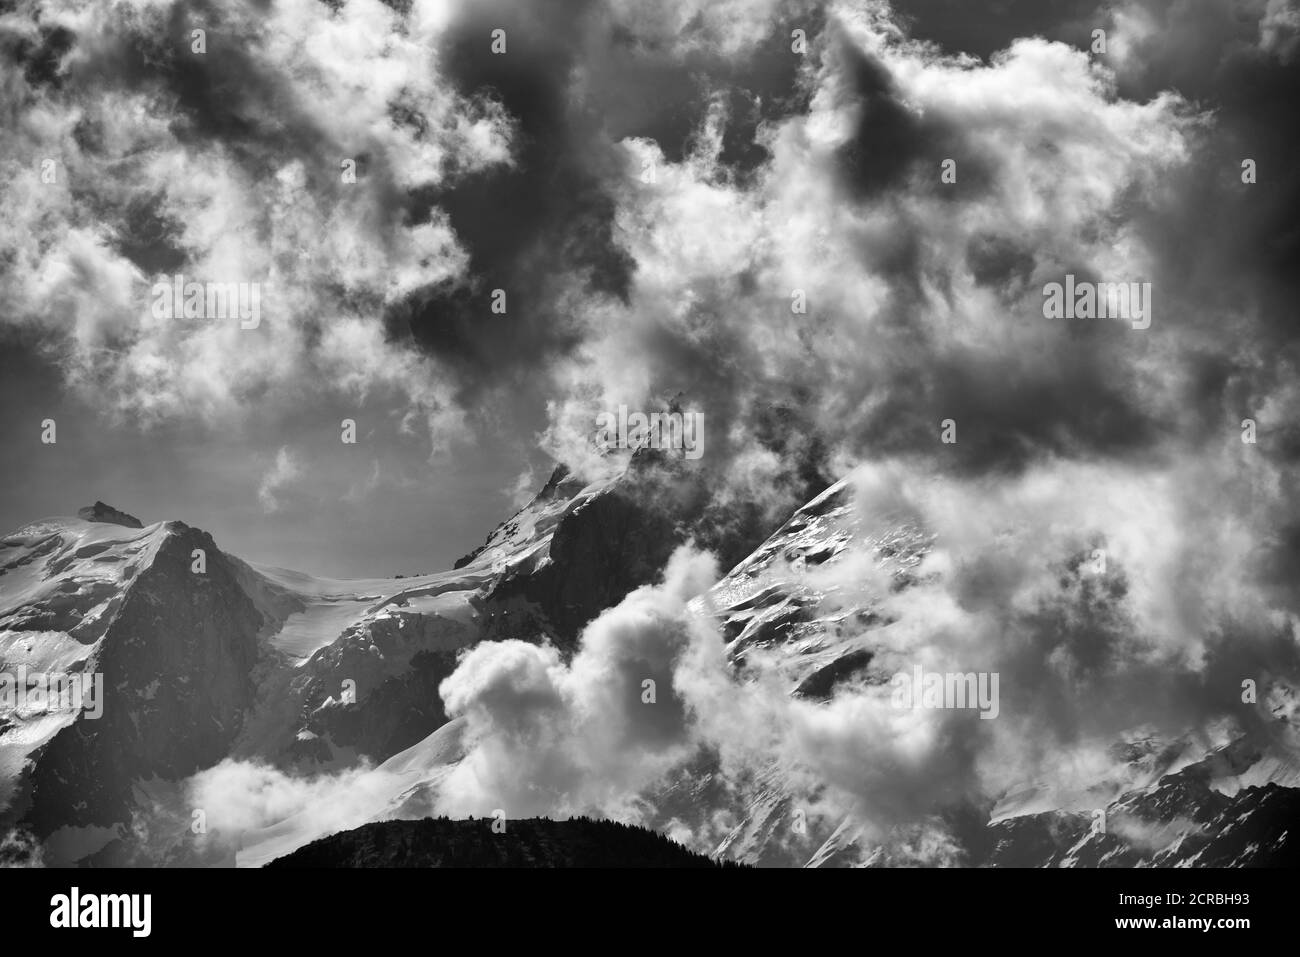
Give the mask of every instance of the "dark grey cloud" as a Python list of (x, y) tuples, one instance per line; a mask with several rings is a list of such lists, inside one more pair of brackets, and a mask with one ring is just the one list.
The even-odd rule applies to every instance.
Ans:
[[(407, 335), (456, 371), (464, 400), (503, 380), (544, 391), (550, 361), (571, 353), (586, 334), (570, 312), (573, 284), (594, 297), (626, 305), (637, 268), (615, 229), (615, 199), (608, 184), (625, 176), (615, 145), (626, 136), (654, 139), (669, 162), (681, 162), (698, 136), (714, 95), (724, 96), (729, 114), (720, 161), (729, 174), (743, 178), (754, 173), (768, 153), (756, 140), (759, 125), (795, 111), (805, 102), (784, 23), (772, 29), (763, 43), (739, 59), (728, 58), (706, 46), (679, 53), (659, 40), (641, 39), (596, 3), (526, 5), (503, 2), (468, 6), (447, 32), (440, 51), (449, 78), (465, 97), (485, 97), (500, 104), (517, 125), (511, 165), (469, 175), (421, 197), (431, 207), (444, 211), (470, 255), (470, 274), (463, 283), (423, 291), (408, 308), (395, 311), (388, 322), (395, 336)], [(491, 295), (496, 288), (506, 291), (509, 313), (503, 317), (491, 313)], [(505, 30), (507, 53), (492, 53), (490, 38), (494, 29)], [(820, 15), (798, 21), (814, 27)]]

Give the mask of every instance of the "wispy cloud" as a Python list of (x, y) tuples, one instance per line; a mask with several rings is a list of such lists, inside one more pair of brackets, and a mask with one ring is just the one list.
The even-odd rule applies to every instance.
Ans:
[(303, 474), (303, 469), (295, 454), (285, 446), (278, 450), (274, 462), (264, 475), (258, 489), (258, 498), (265, 512), (274, 513), (280, 509), (284, 493), (292, 488), (294, 484)]

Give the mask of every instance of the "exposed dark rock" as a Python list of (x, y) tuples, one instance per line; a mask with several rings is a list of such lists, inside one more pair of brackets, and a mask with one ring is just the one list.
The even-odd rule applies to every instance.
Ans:
[(582, 628), (600, 613), (623, 599), (630, 591), (657, 578), (674, 549), (684, 537), (670, 517), (614, 489), (567, 512), (557, 526), (550, 544), (551, 562), (527, 577), (503, 579), (485, 598), (484, 636), (498, 638), (549, 635), (563, 647), (573, 647)]
[[(350, 649), (340, 656), (333, 645), (326, 651), (339, 659), (331, 663), (323, 654), (318, 667), (330, 669), (311, 681), (304, 694), (304, 729), (317, 737), (296, 743), (294, 754), (327, 761), (333, 754), (325, 742), (352, 748), (375, 761), (382, 761), (419, 742), (448, 721), (437, 687), (456, 669), (456, 651), (416, 651), (403, 671), (386, 676), (374, 671), (375, 657)], [(338, 698), (339, 689), (331, 676), (347, 673), (357, 682), (357, 702), (348, 704), (336, 702), (330, 707), (321, 707), (330, 696)]]
[[(80, 716), (34, 755), (28, 823), (41, 838), (64, 825), (109, 825), (129, 819), (135, 779), (179, 779), (218, 762), (227, 755), (256, 693), (250, 674), (258, 656), (257, 635), (263, 618), (238, 584), (233, 567), (206, 532), (171, 522), (152, 564), (127, 589), (120, 609), (109, 625), (97, 661), (86, 670), (104, 674), (104, 712), (97, 721)], [(194, 549), (206, 552), (206, 573), (191, 572)]]
[(78, 512), (78, 517), (86, 521), (115, 524), (133, 528), (143, 528), (142, 523), (135, 517), (110, 506), (100, 501), (96, 501), (94, 505), (81, 508)]
[(828, 699), (837, 684), (868, 666), (872, 658), (872, 652), (862, 649), (858, 649), (847, 653), (809, 674), (797, 687), (794, 693), (799, 696), (817, 699)]
[(1050, 812), (1009, 819), (989, 827), (994, 837), (987, 855), (971, 862), (982, 866), (1019, 867), (1207, 867), (1294, 867), (1300, 864), (1300, 840), (1295, 833), (1300, 814), (1300, 789), (1282, 787), (1275, 784), (1245, 788), (1229, 797), (1211, 788), (1196, 765), (1166, 777), (1158, 786), (1126, 794), (1106, 808), (1104, 831), (1095, 825), (1091, 815)]

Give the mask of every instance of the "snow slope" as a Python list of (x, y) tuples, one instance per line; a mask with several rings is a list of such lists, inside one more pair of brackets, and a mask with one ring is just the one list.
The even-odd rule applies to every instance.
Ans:
[[(865, 516), (857, 509), (851, 484), (842, 480), (808, 503), (693, 605), (696, 612), (714, 618), (739, 681), (776, 676), (793, 696), (828, 702), (846, 686), (879, 680), (906, 662), (893, 641), (892, 623), (872, 595), (840, 584), (853, 576), (837, 566), (870, 555), (876, 578), (894, 589), (910, 588), (934, 539), (922, 528), (892, 516)], [(1245, 799), (1270, 809), (1293, 807), (1286, 795), (1297, 784), (1294, 741), (1254, 750), (1234, 741), (1229, 727), (1213, 738), (1193, 734), (1167, 739), (1140, 727), (1115, 743), (1113, 767), (1080, 790), (1069, 790), (1054, 782), (1027, 781), (1005, 793), (988, 815), (986, 863), (1034, 866), (1098, 863), (1083, 842), (1095, 808), (1107, 808), (1142, 833), (1148, 845), (1154, 833), (1165, 843), (1138, 856), (1116, 835), (1105, 847), (1106, 862), (1138, 859), (1172, 865), (1184, 860), (1178, 848), (1225, 855), (1215, 834), (1180, 830), (1173, 816), (1186, 808), (1168, 795), (1184, 794), (1187, 774), (1198, 783), (1190, 793), (1223, 828), (1235, 828), (1247, 805), (1230, 808), (1207, 794), (1230, 795), (1256, 787)], [(806, 866), (909, 864), (890, 848), (867, 842), (865, 822), (846, 817), (801, 845), (792, 845), (787, 834), (792, 805), (791, 769), (776, 763), (753, 768), (737, 790), (704, 755), (643, 798), (660, 828), (674, 821), (700, 824), (727, 815), (738, 822), (710, 852), (749, 863)], [(386, 762), (358, 806), (350, 807), (346, 827), (392, 818), (421, 818), (434, 812), (438, 787), (462, 757), (460, 736), (454, 722)], [(304, 815), (248, 837), (238, 863), (256, 866), (322, 836), (324, 829), (317, 815)], [(1283, 797), (1257, 791), (1263, 784), (1283, 788)], [(1237, 848), (1225, 859), (1240, 863), (1250, 858)]]
[[(139, 529), (72, 518), (47, 518), (30, 524), (0, 539), (0, 671), (15, 677), (22, 666), (30, 674), (95, 672), (103, 638), (130, 585), (152, 561), (162, 543), (175, 531), (168, 524), (158, 523)], [(10, 803), (18, 776), (31, 754), (78, 719), (75, 712), (63, 711), (44, 714), (0, 713), (0, 810)]]
[(463, 719), (453, 719), (416, 745), (394, 756), (374, 770), (359, 777), (345, 800), (334, 802), (327, 808), (314, 807), (261, 830), (245, 832), (237, 857), (239, 867), (259, 867), (320, 838), (372, 822), (394, 819), (415, 820), (429, 816), (433, 810), (431, 797), (441, 780), (462, 756)]
[[(208, 534), (175, 521), (127, 528), (110, 505), (85, 510), (89, 518), (45, 518), (0, 539), (0, 672), (103, 671), (107, 698), (105, 718), (92, 722), (74, 713), (0, 713), (0, 829), (18, 824), (76, 854), (92, 854), (126, 829), (140, 799), (227, 757), (259, 761), (302, 775), (384, 762), (431, 737), (446, 721), (436, 687), (454, 668), (458, 651), (490, 634), (538, 639), (556, 633), (552, 613), (578, 621), (599, 611), (607, 593), (621, 597), (623, 585), (596, 590), (588, 603), (575, 603), (552, 588), (554, 580), (597, 580), (620, 567), (578, 548), (557, 564), (550, 550), (556, 534), (568, 528), (570, 540), (601, 539), (610, 481), (585, 486), (559, 469), (536, 497), (491, 533), (483, 547), (448, 571), (411, 577), (338, 580), (241, 560), (220, 550)], [(196, 548), (206, 555), (205, 571), (190, 567)]]

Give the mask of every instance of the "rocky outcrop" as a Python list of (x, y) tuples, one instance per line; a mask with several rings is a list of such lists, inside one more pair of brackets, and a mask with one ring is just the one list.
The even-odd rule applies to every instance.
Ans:
[(487, 593), (482, 603), (484, 636), (495, 639), (518, 638), (533, 640), (548, 637), (563, 648), (573, 647), (582, 628), (604, 610), (617, 603), (633, 589), (656, 579), (673, 550), (684, 537), (671, 516), (650, 508), (617, 487), (574, 503), (565, 511), (551, 538), (547, 560), (528, 574), (506, 574)]
[[(250, 675), (258, 657), (257, 635), (263, 619), (236, 581), (233, 569), (206, 532), (169, 522), (151, 563), (129, 586), (87, 669), (104, 674), (104, 713), (97, 721), (80, 716), (33, 755), (26, 822), (41, 838), (62, 826), (114, 825), (130, 819), (133, 781), (157, 778), (176, 780), (221, 761), (240, 729), (245, 711), (252, 705), (255, 690)], [(195, 550), (203, 551), (207, 568), (202, 572), (193, 571)]]
[[(328, 762), (338, 746), (380, 762), (420, 741), (447, 721), (437, 687), (455, 670), (458, 649), (474, 641), (470, 627), (437, 615), (389, 612), (350, 627), (339, 640), (317, 653), (303, 669), (307, 676), (302, 687), (301, 729), (291, 750), (294, 758)], [(345, 697), (342, 681), (350, 680), (350, 697)]]
[(1294, 867), (1300, 864), (1300, 837), (1294, 834), (1296, 821), (1300, 819), (1300, 789), (1281, 787), (1275, 784), (1246, 788), (1229, 797), (1213, 789), (1194, 772), (1169, 775), (1159, 786), (1126, 795), (1106, 808), (1103, 829), (1100, 816), (1050, 812), (1011, 819), (993, 825), (972, 862), (978, 866), (1023, 867)]
[(142, 523), (135, 517), (110, 506), (100, 501), (96, 501), (94, 505), (81, 508), (78, 512), (78, 517), (86, 521), (121, 525), (130, 528), (143, 528)]
[[(544, 636), (565, 650), (573, 648), (583, 627), (636, 588), (657, 581), (673, 551), (688, 539), (719, 557), (724, 565), (751, 553), (769, 535), (771, 524), (758, 508), (742, 503), (720, 505), (712, 500), (709, 473), (674, 453), (643, 448), (634, 454), (624, 473), (601, 486), (581, 487), (561, 465), (525, 513), (551, 501), (561, 506), (546, 546), (544, 560), (507, 567), (481, 601), (483, 636), (495, 640), (510, 638), (537, 640)], [(512, 523), (503, 523), (483, 547), (461, 561), (466, 562), (494, 550), (494, 542), (508, 535)]]

